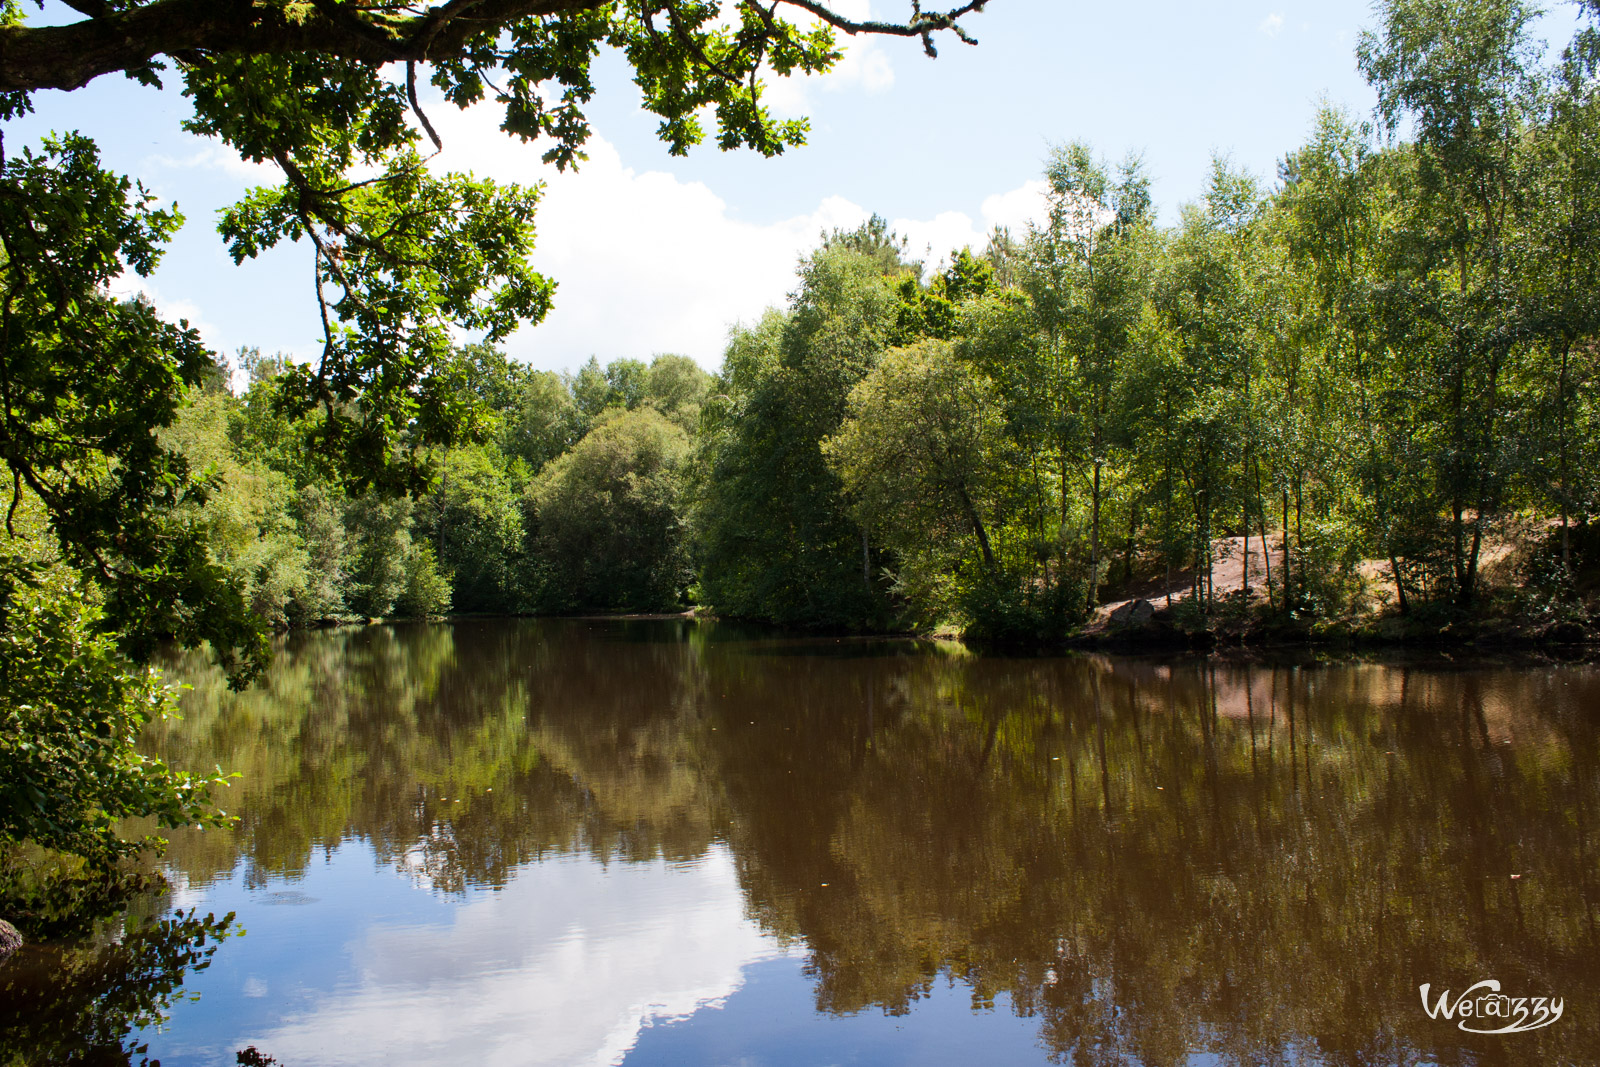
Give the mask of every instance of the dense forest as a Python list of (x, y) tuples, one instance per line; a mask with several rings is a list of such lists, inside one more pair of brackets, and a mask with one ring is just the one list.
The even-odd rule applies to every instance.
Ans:
[[(1493, 614), (1544, 624), (1583, 624), (1600, 554), (1592, 518), (1600, 502), (1600, 102), (1594, 93), (1600, 34), (1585, 28), (1550, 62), (1531, 39), (1528, 8), (1489, 2), (1465, 17), (1395, 4), (1357, 57), (1381, 104), (1374, 124), (1327, 107), (1269, 184), (1216, 158), (1203, 197), (1161, 224), (1140, 159), (1108, 164), (1081, 142), (1054, 149), (1046, 165), (1049, 216), (1023, 233), (996, 231), (984, 250), (958, 249), (936, 265), (914, 258), (881, 219), (827, 236), (801, 265), (787, 306), (734, 329), (715, 378), (679, 355), (588, 364), (565, 376), (510, 364), (488, 345), (457, 351), (458, 385), (480, 412), (475, 442), (429, 451), (433, 482), (412, 498), (357, 492), (320, 467), (276, 395), (282, 360), (241, 353), (250, 386), (236, 397), (222, 383), (200, 390), (171, 432), (184, 451), (219, 474), (219, 491), (193, 518), (256, 610), (283, 626), (353, 615), (702, 609), (791, 625), (861, 629), (956, 627), (973, 637), (1038, 639), (1065, 635), (1102, 604), (1158, 580), (1178, 615), (1200, 629), (1220, 615), (1332, 621), (1385, 616), (1431, 627)], [(1225, 537), (1255, 556), (1241, 589), (1219, 589), (1213, 570)]]
[(460, 388), (479, 408), (481, 439), (438, 451), (431, 487), (415, 496), (359, 490), (333, 474), (304, 443), (310, 429), (285, 417), (279, 395), (285, 360), (246, 350), (239, 357), (250, 383), (239, 396), (229, 391), (223, 368), (192, 399), (169, 432), (178, 449), (215, 474), (215, 491), (192, 512), (215, 556), (258, 613), (284, 628), (344, 618), (627, 608), (663, 609), (682, 604), (694, 577), (684, 532), (693, 437), (712, 378), (685, 356), (658, 356), (650, 363), (621, 359), (602, 369), (595, 360), (568, 377), (511, 364), (493, 348), (478, 346), (459, 350)]

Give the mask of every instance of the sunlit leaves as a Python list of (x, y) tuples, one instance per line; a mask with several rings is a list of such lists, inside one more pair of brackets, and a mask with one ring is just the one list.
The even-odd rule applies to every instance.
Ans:
[(99, 631), (100, 613), (74, 584), (56, 575), (34, 587), (14, 583), (6, 594), (0, 645), (0, 844), (24, 841), (80, 856), (103, 867), (148, 845), (147, 841), (124, 841), (117, 832), (117, 821), (130, 816), (154, 816), (161, 827), (221, 822), (224, 816), (213, 808), (206, 789), (223, 778), (175, 773), (159, 760), (136, 752), (134, 746), (145, 723), (171, 712), (175, 697), (152, 671), (130, 668), (116, 651), (111, 637)]
[(193, 330), (163, 322), (146, 302), (112, 300), (103, 289), (128, 266), (142, 274), (154, 268), (162, 242), (180, 221), (128, 181), (101, 169), (92, 142), (73, 136), (47, 142), (38, 156), (26, 149), (8, 158), (0, 182), (0, 279), (5, 287), (0, 314), (0, 403), (5, 406), (0, 445), (15, 491), (28, 491), (44, 503), (61, 556), (90, 576), (105, 591), (107, 624), (122, 633), (125, 647), (139, 655), (166, 637), (210, 641), (220, 657), (245, 676), (258, 667), (264, 640), (194, 533), (170, 522), (170, 511), (183, 501), (203, 501), (207, 488), (182, 456), (161, 444), (157, 431), (171, 423), (187, 389), (200, 383), (213, 365)]

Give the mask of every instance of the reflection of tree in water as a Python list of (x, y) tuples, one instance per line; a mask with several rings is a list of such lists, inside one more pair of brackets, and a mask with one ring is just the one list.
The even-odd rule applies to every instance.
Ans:
[[(1423, 1016), (1416, 988), (1498, 977), (1508, 988), (1589, 1003), (1596, 991), (1593, 856), (1588, 829), (1597, 793), (1594, 728), (1581, 711), (1597, 693), (1571, 694), (1551, 675), (1141, 666), (1135, 662), (961, 660), (882, 665), (805, 665), (806, 681), (773, 660), (739, 700), (804, 733), (800, 745), (770, 732), (753, 734), (718, 767), (730, 793), (746, 890), (763, 921), (811, 946), (821, 1008), (840, 1012), (875, 1006), (899, 1012), (946, 975), (966, 983), (979, 1007), (1006, 993), (1017, 1011), (1040, 1016), (1045, 1044), (1069, 1062), (1180, 1062), (1191, 1049), (1211, 1049), (1231, 1062), (1271, 1062), (1293, 1051), (1327, 1062), (1406, 1062), (1405, 1048), (1488, 1062), (1508, 1053), (1503, 1038), (1473, 1038)], [(1595, 1061), (1595, 1035), (1562, 1025), (1516, 1038), (1530, 1062)]]
[(1015, 661), (944, 656), (810, 656), (805, 642), (718, 640), (727, 628), (679, 628), (667, 641), (649, 624), (566, 622), (363, 630), (301, 639), (258, 694), (226, 695), (203, 675), (186, 716), (157, 740), (178, 765), (238, 767), (240, 828), (175, 841), (172, 858), (191, 878), (204, 879), (244, 858), (255, 877), (298, 873), (314, 850), (359, 834), (391, 861), (442, 888), (504, 884), (520, 863), (577, 850), (605, 860), (694, 859), (717, 839), (731, 844), (751, 913), (772, 932), (807, 943), (822, 1010), (904, 1012), (937, 981), (961, 981), (980, 1007), (1006, 996), (1015, 1011), (1038, 1018), (1042, 1041), (1063, 1063), (1176, 1062), (1200, 1048), (1234, 1062), (1414, 1062), (1425, 1050), (1441, 1062), (1600, 1061), (1600, 1039), (1572, 1021), (1514, 1039), (1474, 1038), (1422, 1015), (1417, 990), (1498, 977), (1508, 990), (1594, 1001), (1597, 887), (1591, 828), (1599, 795), (1595, 726), (1583, 714), (1600, 696), (1592, 673), (1218, 666), (1095, 659)]
[(699, 856), (717, 835), (693, 751), (693, 732), (680, 721), (693, 714), (693, 672), (684, 668), (685, 645), (631, 641), (597, 644), (582, 625), (488, 623), (351, 630), (299, 637), (281, 654), (260, 689), (230, 694), (221, 678), (196, 659), (177, 668), (192, 685), (182, 719), (159, 724), (146, 741), (183, 765), (223, 765), (242, 774), (221, 801), (241, 819), (232, 831), (175, 834), (167, 859), (191, 881), (202, 885), (244, 860), (250, 880), (299, 875), (315, 852), (353, 836), (370, 841), (381, 856), (444, 890), (505, 883), (517, 866), (553, 853), (583, 850), (603, 859)]
[(0, 1065), (104, 1065), (148, 1063), (145, 1046), (130, 1041), (128, 1034), (161, 1021), (189, 973), (205, 969), (221, 940), (229, 934), (233, 915), (217, 920), (210, 914), (201, 919), (192, 911), (158, 921), (130, 922), (119, 938), (104, 937), (71, 947), (55, 945), (27, 946), (0, 964)]

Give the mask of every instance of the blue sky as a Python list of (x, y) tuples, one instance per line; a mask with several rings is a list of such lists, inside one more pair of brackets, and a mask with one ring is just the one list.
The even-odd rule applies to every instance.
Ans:
[[(1375, 99), (1355, 68), (1358, 32), (1374, 20), (1365, 0), (1180, 2), (1164, 0), (1124, 6), (1051, 0), (991, 0), (987, 10), (966, 20), (978, 47), (944, 39), (938, 60), (927, 60), (917, 42), (899, 39), (853, 40), (840, 69), (824, 78), (774, 85), (770, 99), (779, 112), (811, 117), (810, 143), (775, 160), (703, 147), (686, 158), (671, 158), (653, 135), (657, 119), (641, 111), (624, 62), (609, 54), (600, 61), (590, 160), (577, 174), (557, 175), (538, 163), (539, 150), (500, 135), (488, 109), (462, 114), (438, 101), (429, 112), (447, 142), (440, 166), (515, 181), (547, 180), (534, 263), (561, 284), (546, 322), (519, 332), (505, 347), (513, 357), (541, 367), (570, 370), (586, 359), (682, 352), (715, 369), (730, 324), (752, 321), (792, 289), (794, 263), (825, 227), (850, 226), (876, 211), (935, 261), (1001, 222), (1020, 227), (1035, 209), (1040, 167), (1052, 144), (1083, 138), (1111, 160), (1142, 151), (1164, 219), (1198, 195), (1214, 152), (1270, 181), (1278, 158), (1302, 141), (1322, 98), (1365, 116)], [(103, 77), (77, 93), (37, 93), (35, 114), (5, 127), (8, 153), (52, 130), (78, 129), (100, 141), (107, 164), (137, 177), (165, 200), (177, 200), (188, 221), (154, 278), (126, 283), (146, 290), (169, 317), (189, 319), (219, 352), (249, 344), (310, 359), (318, 349), (309, 248), (292, 246), (235, 269), (214, 232), (216, 211), (273, 173), (244, 165), (224, 147), (180, 132), (185, 103), (177, 92), (144, 89), (119, 77)], [(839, 11), (903, 19), (910, 0), (840, 0)], [(1562, 3), (1539, 26), (1554, 51), (1568, 39), (1577, 9)], [(42, 17), (60, 22), (76, 16), (52, 0)]]

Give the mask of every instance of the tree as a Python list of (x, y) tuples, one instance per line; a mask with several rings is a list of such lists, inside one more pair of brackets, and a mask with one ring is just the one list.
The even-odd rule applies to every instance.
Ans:
[(514, 484), (503, 455), (491, 445), (469, 445), (450, 450), (442, 462), (439, 482), (415, 509), (413, 539), (430, 547), (438, 563), (453, 575), (453, 595), (444, 599), (459, 612), (515, 611), (522, 607), (515, 574), (522, 555), (522, 525), (517, 496), (520, 486)]
[(1047, 227), (1032, 231), (1024, 254), (1026, 287), (1040, 322), (1050, 366), (1045, 379), (1061, 469), (1063, 503), (1079, 469), (1087, 469), (1090, 493), (1088, 605), (1097, 603), (1102, 567), (1102, 513), (1105, 500), (1105, 475), (1119, 436), (1111, 403), (1142, 303), (1147, 298), (1151, 202), (1148, 178), (1137, 155), (1124, 160), (1114, 181), (1106, 164), (1095, 159), (1087, 143), (1077, 142), (1054, 149), (1046, 168), (1050, 209)]
[[(214, 365), (193, 331), (165, 324), (145, 302), (111, 300), (103, 290), (125, 267), (148, 274), (180, 216), (156, 207), (143, 189), (100, 168), (94, 144), (81, 136), (47, 140), (41, 152), (0, 157), (0, 449), (12, 491), (5, 517), (8, 535), (26, 497), (41, 502), (62, 560), (90, 578), (104, 596), (105, 620), (135, 656), (148, 654), (162, 637), (172, 635), (190, 644), (208, 640), (225, 662), (245, 674), (259, 667), (266, 645), (246, 610), (242, 594), (207, 556), (200, 530), (172, 519), (184, 505), (203, 502), (214, 486), (157, 435), (173, 421), (189, 390), (201, 387)], [(13, 557), (6, 567), (28, 569), (22, 557)]]
[(1537, 104), (1536, 48), (1529, 34), (1535, 10), (1519, 0), (1485, 2), (1392, 0), (1383, 7), (1381, 33), (1363, 33), (1358, 52), (1360, 68), (1379, 93), (1379, 115), (1391, 135), (1409, 120), (1416, 138), (1408, 159), (1415, 173), (1396, 230), (1398, 279), (1404, 290), (1392, 307), (1393, 348), (1411, 348), (1421, 356), (1429, 412), (1422, 436), (1449, 519), (1447, 551), (1457, 607), (1474, 605), (1483, 542), (1507, 501), (1514, 451), (1507, 434), (1518, 403), (1517, 380), (1527, 325), (1515, 293), (1522, 192), (1527, 182), (1527, 154), (1521, 149)]
[[(1385, 359), (1379, 311), (1383, 288), (1376, 262), (1383, 253), (1381, 231), (1393, 188), (1394, 160), (1374, 151), (1369, 132), (1342, 113), (1326, 107), (1320, 111), (1311, 141), (1284, 160), (1285, 187), (1279, 197), (1279, 227), (1293, 266), (1311, 291), (1313, 307), (1300, 317), (1299, 347), (1319, 346), (1332, 371), (1343, 379), (1353, 396), (1344, 420), (1352, 428), (1339, 458), (1357, 488), (1357, 512), (1369, 545), (1389, 561), (1400, 611), (1408, 611), (1405, 517), (1411, 510), (1403, 457), (1411, 436), (1407, 404), (1396, 404), (1399, 359)], [(1307, 426), (1285, 390), (1286, 418), (1279, 419), (1285, 461), (1277, 465), (1287, 475), (1295, 460), (1287, 457)], [(1297, 481), (1291, 476), (1279, 479), (1285, 537), (1281, 583), (1288, 608), (1294, 577), (1288, 554), (1289, 493)]]
[(551, 462), (528, 492), (533, 515), (531, 543), (542, 577), (535, 601), (546, 610), (671, 610), (680, 607), (693, 574), (688, 555), (683, 478), (690, 445), (686, 432), (651, 409), (609, 412), (571, 451)]
[(535, 473), (551, 460), (571, 448), (587, 429), (586, 415), (579, 407), (568, 384), (559, 374), (549, 371), (533, 371), (524, 375), (518, 383), (511, 407), (503, 416), (500, 434), (500, 447), (509, 455), (521, 460)]
[(1564, 52), (1549, 92), (1544, 119), (1534, 137), (1535, 168), (1529, 191), (1533, 216), (1530, 263), (1523, 273), (1521, 301), (1536, 308), (1533, 329), (1542, 342), (1540, 383), (1533, 437), (1539, 443), (1528, 474), (1535, 494), (1549, 501), (1560, 518), (1560, 571), (1566, 594), (1573, 578), (1572, 522), (1582, 523), (1600, 507), (1600, 462), (1595, 383), (1600, 382), (1600, 353), (1591, 341), (1600, 321), (1600, 156), (1600, 94), (1593, 75), (1600, 66), (1600, 30), (1586, 27)]
[(882, 625), (887, 607), (877, 579), (868, 531), (851, 515), (838, 477), (825, 461), (820, 443), (839, 428), (851, 389), (866, 376), (899, 334), (905, 307), (899, 284), (912, 268), (899, 259), (899, 243), (876, 218), (850, 234), (835, 234), (800, 267), (800, 284), (787, 314), (772, 313), (755, 327), (738, 329), (730, 339), (718, 393), (705, 414), (696, 523), (703, 599), (724, 614), (805, 626), (861, 628)]
[(0, 847), (23, 841), (82, 857), (100, 872), (109, 872), (117, 860), (132, 855), (155, 840), (125, 841), (118, 832), (119, 819), (153, 815), (161, 828), (226, 821), (210, 802), (207, 789), (224, 778), (174, 772), (159, 760), (136, 753), (132, 745), (146, 723), (171, 712), (176, 696), (151, 670), (130, 668), (100, 626), (99, 609), (85, 602), (70, 575), (57, 574), (31, 585), (18, 583), (5, 590), (0, 633)]
[(1254, 180), (1215, 159), (1204, 204), (1186, 205), (1153, 299), (1156, 317), (1144, 323), (1143, 354), (1123, 393), (1133, 425), (1159, 430), (1142, 438), (1161, 452), (1163, 492), (1169, 501), (1174, 490), (1186, 491), (1190, 506), (1195, 605), (1210, 604), (1216, 523), (1230, 517), (1226, 505), (1237, 504), (1246, 535), (1253, 513), (1253, 486), (1245, 474), (1251, 467), (1253, 437), (1252, 386), (1259, 362), (1256, 299), (1260, 291), (1258, 215), (1264, 205)]
[(901, 583), (921, 590), (926, 607), (948, 607), (932, 595), (942, 576), (966, 571), (968, 583), (1000, 584), (1005, 563), (995, 537), (1005, 519), (1005, 479), (1014, 465), (1006, 453), (1001, 406), (991, 384), (956, 357), (949, 342), (929, 341), (893, 350), (850, 392), (848, 412), (837, 433), (822, 443), (823, 453), (842, 481), (855, 515), (897, 552), (907, 572)]
[(645, 402), (691, 434), (697, 429), (702, 408), (708, 396), (711, 385), (711, 376), (689, 357), (675, 354), (664, 354), (654, 357), (648, 369), (645, 390)]
[[(804, 141), (804, 121), (775, 121), (762, 104), (762, 75), (823, 72), (839, 60), (834, 31), (919, 37), (931, 55), (938, 32), (967, 37), (956, 22), (981, 2), (895, 24), (853, 21), (811, 0), (700, 2), (696, 0), (451, 0), (417, 8), (317, 0), (70, 0), (82, 19), (62, 26), (27, 26), (22, 0), (0, 0), (0, 122), (32, 109), (37, 89), (74, 89), (103, 74), (120, 73), (150, 86), (175, 73), (195, 110), (184, 126), (280, 170), (282, 185), (253, 189), (218, 225), (236, 262), (288, 241), (310, 246), (323, 349), (313, 365), (282, 364), (271, 389), (277, 414), (308, 433), (314, 466), (352, 493), (421, 494), (443, 449), (487, 437), (493, 425), (471, 382), (481, 367), (453, 342), (459, 330), (492, 344), (547, 312), (555, 285), (528, 266), (538, 192), (426, 169), (421, 144), (440, 142), (418, 102), (419, 69), (460, 108), (494, 94), (509, 134), (552, 141), (546, 158), (564, 167), (582, 159), (593, 59), (603, 44), (623, 50), (673, 152), (703, 140), (702, 112), (715, 111), (718, 144), (774, 154)], [(11, 488), (6, 530), (31, 499), (41, 504), (56, 557), (88, 583), (71, 593), (104, 604), (84, 625), (119, 635), (123, 651), (140, 659), (171, 637), (190, 647), (206, 642), (242, 686), (265, 666), (267, 625), (205, 543), (207, 524), (182, 520), (217, 490), (216, 475), (196, 470), (163, 434), (185, 398), (216, 372), (195, 331), (165, 324), (146, 303), (110, 300), (105, 289), (125, 268), (147, 276), (180, 218), (131, 182), (100, 167), (93, 142), (74, 134), (19, 150), (0, 139), (0, 453)], [(412, 552), (410, 578), (392, 567), (406, 534), (397, 503), (365, 502), (348, 562), (363, 610), (386, 611), (400, 595), (421, 603), (438, 593), (431, 558)], [(0, 572), (0, 615), (7, 657), (17, 656), (19, 592), (38, 583), (42, 565), (27, 553), (8, 555)], [(106, 688), (87, 691), (105, 707), (74, 707), (70, 715), (112, 714), (122, 697)], [(113, 762), (131, 758), (132, 734), (118, 731)], [(42, 654), (86, 672), (62, 647)], [(788, 11), (813, 17), (809, 29), (781, 16)], [(66, 778), (39, 788), (70, 790)]]

